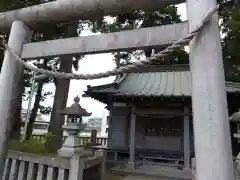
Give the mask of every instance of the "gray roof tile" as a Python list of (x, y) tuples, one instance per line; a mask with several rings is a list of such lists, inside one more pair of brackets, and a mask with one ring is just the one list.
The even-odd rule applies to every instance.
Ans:
[[(142, 96), (191, 96), (191, 76), (190, 71), (169, 71), (155, 72), (137, 73), (133, 73), (129, 74), (119, 82), (117, 84), (118, 87), (114, 86), (115, 85), (93, 87), (89, 88), (87, 92), (115, 93), (117, 95), (124, 95), (129, 96), (133, 95)], [(240, 84), (238, 83), (226, 82), (226, 92), (240, 92)]]

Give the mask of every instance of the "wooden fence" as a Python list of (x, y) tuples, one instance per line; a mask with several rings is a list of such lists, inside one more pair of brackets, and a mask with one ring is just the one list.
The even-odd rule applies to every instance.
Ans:
[[(82, 146), (91, 141), (91, 137), (83, 136), (79, 136), (78, 139), (80, 143)], [(107, 145), (108, 141), (108, 138), (101, 137), (97, 137), (96, 139), (96, 143), (100, 144), (101, 145), (105, 145), (103, 146)], [(33, 139), (39, 141), (44, 141), (46, 140), (46, 136), (44, 135), (32, 135), (31, 139)], [(66, 137), (67, 136), (64, 136), (64, 140)]]
[(105, 158), (104, 153), (99, 154), (99, 153), (95, 156), (83, 159), (79, 156), (74, 156), (70, 158), (64, 158), (57, 156), (45, 156), (33, 154), (18, 152), (9, 151), (8, 154), (5, 165), (4, 172), (2, 180), (84, 180), (88, 179), (97, 180), (101, 179), (105, 164), (104, 163)]

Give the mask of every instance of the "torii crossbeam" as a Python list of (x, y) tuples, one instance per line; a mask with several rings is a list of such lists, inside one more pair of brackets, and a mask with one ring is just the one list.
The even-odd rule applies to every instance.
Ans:
[(116, 0), (59, 0), (50, 2), (17, 10), (6, 12), (0, 13), (0, 29), (9, 28), (11, 27), (12, 23), (16, 20), (22, 21), (28, 25), (33, 26), (39, 23), (50, 22), (57, 22), (64, 21), (77, 20), (82, 19), (80, 20), (88, 19), (86, 20), (92, 19), (106, 15), (126, 12), (130, 12), (134, 10), (142, 8), (143, 9), (149, 9), (169, 4), (178, 4), (187, 1), (185, 0), (125, 0), (120, 0), (122, 1)]

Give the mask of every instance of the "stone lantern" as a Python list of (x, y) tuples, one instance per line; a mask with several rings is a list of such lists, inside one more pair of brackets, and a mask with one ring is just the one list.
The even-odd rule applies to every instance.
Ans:
[(236, 123), (240, 123), (240, 109), (232, 115), (230, 119), (231, 121)]
[[(233, 114), (230, 118), (230, 121), (237, 124), (237, 133), (235, 133), (233, 134), (234, 138), (236, 138), (238, 141), (239, 143), (240, 139), (240, 134), (239, 130), (240, 122), (240, 108), (238, 111)], [(235, 173), (238, 177), (240, 174), (240, 153), (238, 153), (237, 158), (234, 162)]]
[(238, 111), (233, 114), (230, 118), (230, 121), (233, 123), (237, 124), (237, 126), (238, 132), (234, 134), (234, 137), (238, 139), (239, 142), (240, 138), (240, 132), (239, 131), (240, 127), (239, 129), (240, 125), (240, 108)]
[(85, 155), (86, 153), (82, 147), (81, 146), (78, 137), (79, 133), (85, 128), (85, 126), (82, 122), (82, 117), (91, 115), (91, 113), (89, 113), (84, 109), (80, 106), (79, 101), (80, 103), (80, 99), (78, 96), (74, 98), (74, 103), (70, 106), (72, 107), (68, 107), (59, 112), (61, 114), (66, 116), (65, 120), (65, 124), (62, 126), (63, 130), (67, 132), (69, 134), (68, 135), (62, 146), (58, 151), (59, 155), (65, 157), (70, 157), (74, 155), (75, 154), (79, 154)]

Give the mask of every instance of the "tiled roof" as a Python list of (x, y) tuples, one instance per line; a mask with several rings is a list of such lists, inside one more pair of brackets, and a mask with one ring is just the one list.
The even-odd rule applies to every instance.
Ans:
[[(93, 93), (112, 93), (116, 95), (135, 96), (191, 96), (192, 89), (191, 88), (191, 75), (189, 69), (185, 70), (181, 69), (175, 69), (171, 70), (156, 72), (132, 73), (127, 75), (120, 81), (113, 84), (106, 85), (93, 87), (88, 88), (86, 94)], [(226, 92), (240, 92), (240, 84), (230, 82), (226, 82)]]

